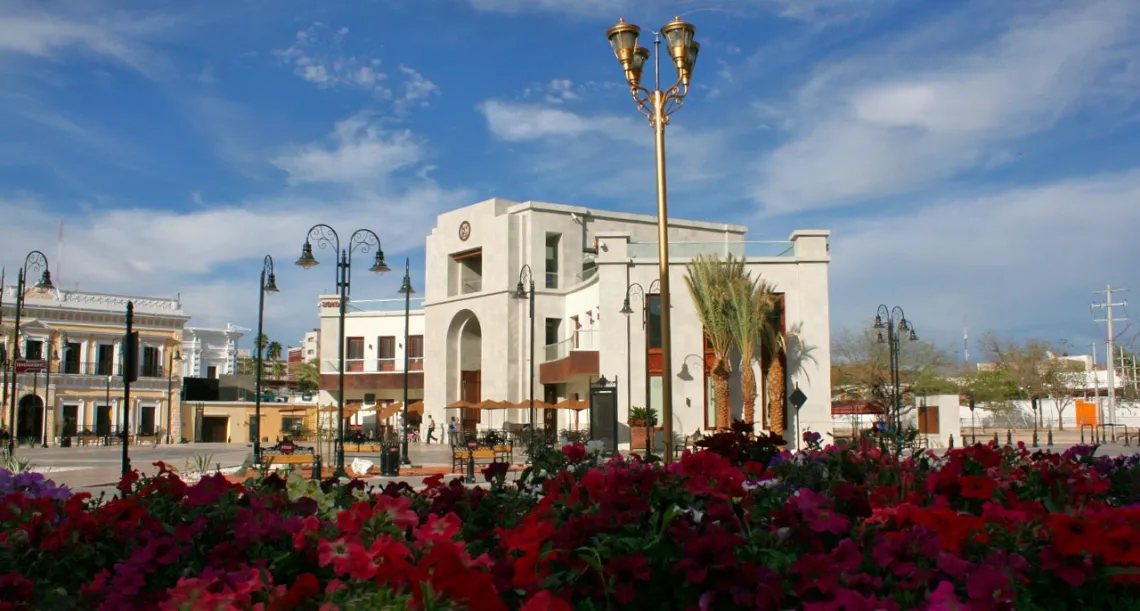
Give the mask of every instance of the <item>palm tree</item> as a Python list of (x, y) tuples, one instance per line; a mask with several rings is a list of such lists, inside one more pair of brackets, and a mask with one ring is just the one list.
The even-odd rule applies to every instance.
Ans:
[(311, 359), (302, 363), (297, 371), (297, 381), (299, 390), (304, 391), (314, 391), (319, 388), (320, 374), (320, 367), (318, 359)]
[(723, 262), (717, 255), (700, 255), (692, 259), (687, 266), (686, 282), (696, 310), (714, 355), (714, 365), (711, 371), (714, 381), (714, 394), (716, 402), (716, 427), (727, 428), (731, 423), (731, 413), (729, 385), (732, 370), (729, 355), (732, 345), (731, 322), (731, 296), (734, 286), (747, 278), (743, 259), (737, 259), (731, 253)]
[(275, 379), (282, 377), (278, 372), (280, 368), (278, 366), (282, 353), (282, 345), (276, 341), (272, 341), (267, 344), (264, 357), (269, 364), (270, 375)]
[(731, 335), (740, 357), (740, 380), (744, 422), (753, 423), (755, 419), (755, 406), (757, 395), (755, 373), (752, 365), (756, 344), (764, 339), (770, 323), (770, 314), (774, 306), (773, 285), (762, 279), (752, 279), (748, 273), (736, 283), (731, 293), (730, 326)]
[(286, 371), (286, 367), (285, 363), (279, 360), (277, 360), (272, 362), (271, 373), (274, 379), (280, 379), (285, 376)]
[(785, 331), (780, 328), (777, 310), (773, 309), (771, 322), (767, 325), (762, 343), (762, 349), (770, 363), (767, 375), (768, 405), (770, 420), (770, 428), (774, 433), (782, 435), (787, 427), (786, 398), (786, 377), (791, 373), (806, 373), (804, 365), (809, 362), (817, 362), (813, 354), (815, 347), (807, 345), (800, 338), (803, 323), (796, 323)]

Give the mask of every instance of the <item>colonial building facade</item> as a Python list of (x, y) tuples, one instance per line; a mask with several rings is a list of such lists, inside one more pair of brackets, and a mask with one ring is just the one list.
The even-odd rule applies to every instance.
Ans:
[[(628, 409), (649, 404), (660, 412), (662, 375), (673, 376), (673, 428), (683, 435), (715, 425), (710, 358), (701, 322), (685, 286), (686, 264), (697, 254), (745, 256), (749, 271), (775, 285), (781, 305), (780, 323), (786, 331), (795, 328), (792, 355), (784, 370), (788, 392), (798, 386), (807, 399), (798, 412), (791, 407), (787, 437), (793, 441), (797, 430), (831, 431), (830, 395), (828, 231), (796, 231), (785, 241), (747, 242), (745, 226), (670, 219), (672, 323), (672, 372), (661, 371), (659, 324), (657, 219), (653, 216), (594, 210), (583, 207), (492, 199), (440, 215), (435, 229), (427, 239), (424, 302), (424, 342), (425, 410), (439, 420), (460, 415), (467, 429), (527, 423), (528, 409), (450, 410), (445, 407), (460, 399), (472, 404), (486, 399), (515, 402), (529, 398), (533, 363), (535, 400), (587, 399), (591, 382), (602, 376), (619, 382), (619, 438), (628, 445)], [(568, 410), (540, 410), (541, 427), (563, 429), (583, 426), (582, 414)], [(529, 290), (529, 280), (535, 281), (535, 312), (531, 323), (528, 300), (515, 297), (520, 282)], [(627, 291), (631, 296), (634, 315), (622, 314)], [(733, 416), (741, 417), (739, 392), (733, 395)], [(753, 367), (760, 374), (771, 364), (756, 362)]]
[[(3, 288), (3, 316), (6, 353), (14, 358), (5, 374), (3, 421), (7, 430), (15, 430), (18, 440), (51, 444), (64, 437), (116, 435), (121, 431), (124, 410), (129, 410), (131, 434), (145, 436), (170, 434), (177, 441), (181, 433), (178, 350), (186, 321), (179, 299), (122, 296), (80, 291), (30, 289), (24, 296), (18, 346), (12, 343), (17, 287), (7, 286)], [(125, 313), (128, 300), (134, 303), (134, 329), (140, 333), (138, 380), (132, 384), (130, 402), (124, 402), (122, 341), (125, 330)], [(8, 401), (16, 402), (16, 423), (8, 422)], [(10, 370), (17, 376), (15, 397), (10, 396)]]
[(248, 329), (230, 324), (223, 328), (186, 327), (183, 332), (181, 369), (183, 376), (216, 379), (222, 375), (233, 375), (237, 373), (238, 342)]

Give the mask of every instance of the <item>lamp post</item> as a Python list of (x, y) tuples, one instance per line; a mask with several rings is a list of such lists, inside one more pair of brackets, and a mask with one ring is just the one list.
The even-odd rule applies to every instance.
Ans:
[[(885, 305), (880, 305), (872, 328), (879, 331), (878, 336), (879, 343), (888, 343), (891, 381), (893, 388), (894, 420), (896, 436), (902, 431), (901, 419), (902, 399), (900, 391), (899, 359), (900, 355), (900, 341), (899, 332), (909, 333), (908, 339), (913, 342), (919, 340), (912, 324), (907, 320), (901, 307), (895, 306), (892, 310)], [(885, 339), (882, 333), (884, 328), (888, 332)]]
[(12, 368), (9, 411), (9, 425), (11, 429), (8, 441), (8, 455), (13, 456), (15, 451), (16, 425), (16, 389), (17, 377), (16, 364), (19, 354), (19, 328), (27, 277), (31, 273), (41, 272), (41, 279), (34, 287), (40, 290), (50, 290), (54, 288), (51, 279), (48, 261), (45, 255), (36, 249), (27, 254), (23, 267), (18, 271), (13, 334), (13, 353), (11, 357)]
[(404, 355), (403, 374), (403, 399), (402, 454), (402, 464), (411, 465), (409, 454), (408, 441), (408, 421), (409, 363), (410, 299), (411, 295), (415, 292), (411, 284), (410, 271), (410, 259), (406, 259), (405, 273), (399, 293), (404, 295), (405, 299), (404, 326), (404, 338), (403, 351)]
[(171, 354), (167, 372), (168, 382), (167, 399), (166, 406), (167, 410), (166, 427), (166, 441), (167, 445), (172, 445), (173, 414), (172, 405), (172, 397), (174, 373), (174, 362), (181, 362), (182, 358), (179, 351), (175, 349)]
[(530, 325), (529, 358), (529, 420), (531, 428), (532, 436), (537, 429), (536, 420), (536, 413), (534, 401), (535, 379), (534, 361), (535, 343), (535, 286), (532, 269), (529, 264), (524, 264), (520, 270), (519, 278), (515, 294), (516, 299), (525, 299), (529, 301), (529, 321)]
[[(628, 285), (620, 314), (626, 315), (627, 337), (627, 380), (631, 381), (627, 383), (627, 414), (632, 410), (631, 336), (631, 324), (628, 316), (635, 312), (631, 307), (631, 297), (639, 297), (642, 303), (643, 328), (647, 325), (645, 291), (639, 283), (635, 282)], [(648, 362), (646, 359), (645, 368), (645, 407), (647, 416), (645, 420), (646, 436), (646, 456), (651, 454), (652, 429), (650, 400), (649, 395), (649, 371)]]
[(254, 447), (253, 452), (255, 464), (261, 465), (261, 445), (260, 424), (262, 392), (263, 362), (263, 348), (262, 344), (265, 295), (279, 292), (275, 279), (273, 260), (270, 255), (265, 255), (263, 262), (263, 267), (260, 274), (258, 316), (258, 328), (255, 342), (257, 354), (255, 376), (255, 402), (254, 435)]
[(332, 227), (325, 224), (316, 224), (307, 233), (301, 256), (295, 263), (306, 270), (320, 264), (313, 256), (312, 242), (316, 241), (318, 248), (332, 248), (339, 258), (335, 270), (336, 286), (339, 291), (338, 375), (336, 460), (335, 477), (342, 477), (346, 475), (344, 468), (344, 396), (345, 374), (345, 319), (347, 303), (350, 292), (352, 254), (357, 251), (364, 255), (375, 248), (376, 252), (374, 262), (369, 271), (381, 274), (390, 270), (385, 261), (380, 241), (376, 233), (367, 229), (360, 229), (351, 234), (348, 244), (348, 248), (342, 249), (339, 236)]
[(665, 153), (665, 128), (671, 115), (682, 106), (689, 89), (690, 81), (701, 46), (693, 40), (696, 28), (677, 17), (655, 33), (654, 47), (660, 51), (661, 35), (665, 38), (677, 75), (675, 83), (663, 91), (660, 85), (660, 52), (655, 66), (655, 78), (653, 91), (641, 86), (643, 68), (650, 55), (649, 50), (637, 44), (641, 28), (619, 19), (618, 24), (608, 30), (607, 35), (616, 56), (623, 68), (630, 91), (639, 111), (648, 118), (655, 134), (655, 146), (659, 263), (661, 312), (662, 386), (662, 411), (665, 463), (671, 462), (673, 453), (672, 387), (671, 356), (669, 262)]

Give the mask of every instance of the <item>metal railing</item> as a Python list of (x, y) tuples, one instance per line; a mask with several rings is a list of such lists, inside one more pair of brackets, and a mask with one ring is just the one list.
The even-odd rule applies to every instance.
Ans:
[[(794, 243), (789, 241), (684, 242), (669, 241), (670, 258), (686, 259), (702, 255), (717, 255), (724, 258), (731, 254), (738, 258), (782, 258), (795, 256)], [(653, 242), (628, 243), (627, 252), (628, 257), (634, 259), (658, 260), (658, 244)]]
[(479, 292), (482, 290), (482, 281), (481, 277), (476, 279), (463, 281), (461, 287), (461, 294), (467, 294)]
[(589, 330), (578, 330), (576, 335), (556, 343), (544, 346), (544, 361), (548, 362), (567, 357), (574, 350), (599, 350), (602, 341), (600, 330), (591, 329)]
[(589, 280), (594, 277), (597, 273), (597, 266), (585, 268), (581, 273), (576, 275), (576, 281), (579, 283), (585, 282)]
[[(384, 299), (350, 300), (345, 308), (349, 312), (402, 312), (405, 307), (405, 298)], [(414, 311), (423, 308), (420, 304), (424, 299), (421, 297), (411, 297), (411, 309)]]

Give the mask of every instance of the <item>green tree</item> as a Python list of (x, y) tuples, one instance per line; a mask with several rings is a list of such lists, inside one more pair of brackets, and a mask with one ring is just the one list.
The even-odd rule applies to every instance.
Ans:
[(281, 344), (276, 341), (271, 341), (264, 347), (266, 360), (271, 361), (276, 361), (281, 358), (283, 349)]
[[(877, 399), (887, 405), (889, 416), (894, 417), (893, 408), (896, 404), (890, 369), (890, 350), (885, 331), (880, 335), (879, 331), (868, 327), (857, 331), (848, 330), (835, 335), (832, 342), (832, 395), (843, 393), (856, 395), (868, 400)], [(933, 394), (958, 391), (959, 385), (949, 379), (953, 369), (949, 355), (945, 350), (928, 341), (912, 341), (902, 338), (899, 345), (900, 394)], [(904, 407), (902, 411), (906, 413), (914, 407)]]
[(729, 383), (732, 371), (729, 355), (732, 347), (731, 303), (734, 286), (747, 277), (743, 259), (739, 259), (730, 254), (724, 261), (715, 255), (699, 255), (688, 262), (685, 280), (699, 318), (703, 325), (705, 334), (713, 352), (714, 360), (712, 371), (714, 391), (716, 402), (716, 426), (721, 429), (731, 425), (731, 413)]
[(313, 392), (319, 389), (320, 375), (320, 367), (318, 359), (311, 359), (304, 362), (298, 367), (297, 374), (297, 381), (298, 389), (303, 392)]

